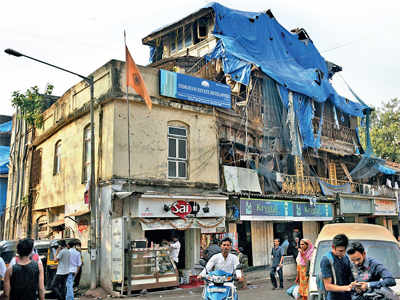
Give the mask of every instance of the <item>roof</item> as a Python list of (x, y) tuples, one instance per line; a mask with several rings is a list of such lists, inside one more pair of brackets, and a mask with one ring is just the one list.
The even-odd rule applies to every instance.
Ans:
[(376, 240), (391, 241), (396, 242), (396, 240), (391, 232), (384, 227), (379, 225), (368, 224), (352, 223), (337, 223), (333, 224), (328, 224), (324, 226), (319, 234), (317, 240), (317, 244), (321, 241), (331, 241), (335, 235), (343, 233), (351, 240)]

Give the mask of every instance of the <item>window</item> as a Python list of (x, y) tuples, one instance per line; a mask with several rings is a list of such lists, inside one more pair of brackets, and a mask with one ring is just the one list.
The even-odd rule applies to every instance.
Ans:
[(59, 174), (61, 170), (61, 141), (59, 141), (55, 144), (54, 155), (54, 160), (53, 175)]
[(91, 136), (90, 125), (89, 125), (84, 128), (83, 148), (83, 165), (82, 180), (83, 182), (87, 182), (89, 178), (90, 174), (90, 170), (91, 152)]
[(187, 178), (187, 129), (181, 127), (169, 126), (168, 129), (168, 178)]
[(185, 46), (186, 47), (188, 47), (192, 45), (192, 24), (187, 24), (189, 25), (185, 25), (184, 30)]
[(177, 52), (176, 51), (176, 32), (172, 32), (170, 35), (170, 49), (171, 53)]
[(181, 26), (179, 29), (178, 27), (177, 34), (177, 45), (178, 51), (182, 49), (183, 47), (183, 29)]

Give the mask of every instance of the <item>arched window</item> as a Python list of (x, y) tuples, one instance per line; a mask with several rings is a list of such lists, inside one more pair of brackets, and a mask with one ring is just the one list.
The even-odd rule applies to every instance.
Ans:
[(54, 162), (53, 175), (59, 174), (61, 171), (61, 140), (55, 144), (54, 153)]
[(187, 178), (188, 157), (187, 152), (187, 148), (188, 130), (183, 126), (169, 125), (168, 128), (168, 178)]

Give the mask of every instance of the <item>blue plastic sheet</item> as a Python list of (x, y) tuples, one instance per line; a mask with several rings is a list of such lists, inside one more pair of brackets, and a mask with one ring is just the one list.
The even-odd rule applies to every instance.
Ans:
[(8, 168), (10, 152), (10, 147), (8, 146), (0, 146), (0, 174), (8, 174)]
[(6, 205), (7, 186), (7, 178), (0, 178), (0, 215), (1, 217), (4, 213)]
[[(214, 34), (219, 40), (214, 50), (206, 59), (221, 58), (224, 66), (224, 72), (231, 75), (233, 79), (246, 85), (248, 84), (252, 65), (258, 66), (262, 71), (284, 87), (290, 90), (312, 98), (319, 102), (326, 102), (329, 98), (336, 108), (347, 114), (360, 117), (363, 115), (363, 111), (367, 106), (352, 102), (338, 95), (328, 80), (328, 69), (325, 61), (316, 48), (311, 40), (305, 41), (299, 40), (297, 35), (289, 32), (274, 19), (262, 12), (248, 12), (231, 9), (216, 3), (212, 3), (208, 6), (215, 11), (215, 23)], [(322, 72), (323, 78), (319, 78), (318, 72)]]
[(10, 121), (0, 124), (0, 132), (10, 132), (12, 128), (12, 121)]

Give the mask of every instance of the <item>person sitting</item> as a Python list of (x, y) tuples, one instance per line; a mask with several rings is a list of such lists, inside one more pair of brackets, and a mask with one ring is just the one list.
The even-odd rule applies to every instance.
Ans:
[(387, 270), (385, 266), (379, 262), (374, 258), (367, 256), (363, 245), (359, 242), (353, 242), (347, 252), (352, 263), (352, 270), (355, 281), (357, 294), (361, 294), (369, 289), (378, 289), (382, 287), (388, 287), (395, 286), (396, 282), (391, 272)]

